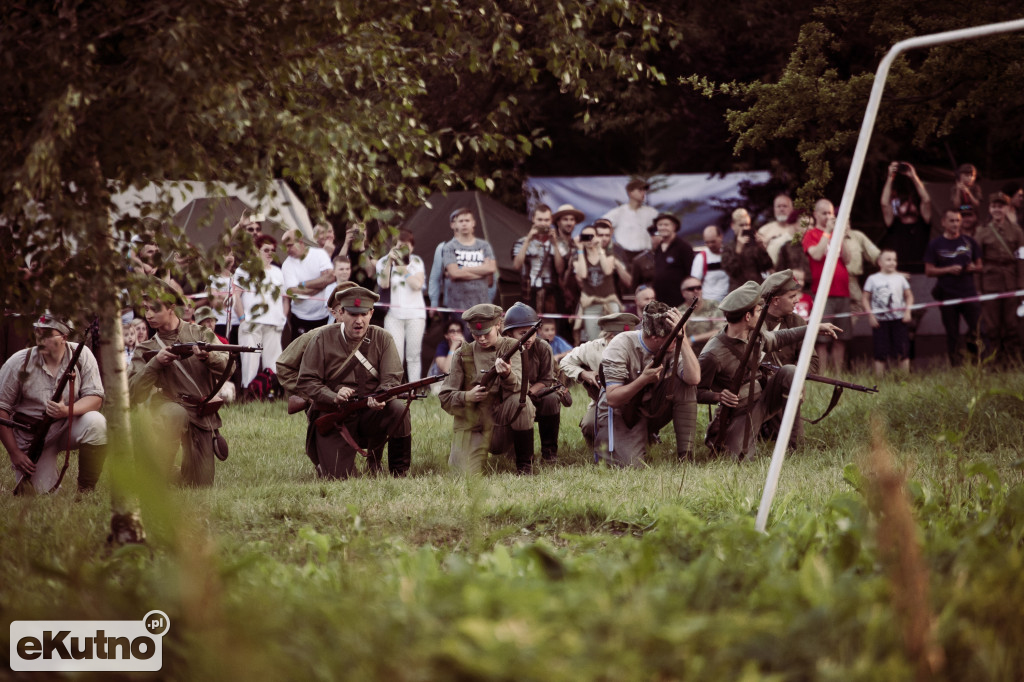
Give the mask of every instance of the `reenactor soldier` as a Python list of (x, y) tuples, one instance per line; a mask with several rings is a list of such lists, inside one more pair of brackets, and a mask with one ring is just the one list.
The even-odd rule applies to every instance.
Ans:
[(203, 342), (213, 344), (220, 343), (213, 331), (196, 324), (183, 321), (178, 312), (184, 301), (174, 289), (159, 281), (154, 284), (158, 292), (145, 298), (143, 303), (147, 324), (157, 332), (152, 338), (137, 344), (128, 376), (130, 399), (134, 406), (148, 401), (153, 427), (150, 451), (155, 453), (157, 466), (166, 474), (170, 473), (180, 444), (182, 451), (180, 483), (191, 486), (209, 486), (214, 483), (215, 457), (223, 461), (227, 456), (227, 445), (218, 432), (223, 422), (215, 409), (210, 409), (210, 397), (215, 395), (228, 363), (229, 353), (197, 350), (185, 358), (168, 349), (176, 343)]
[[(670, 418), (676, 424), (679, 453), (683, 458), (690, 456), (686, 434), (678, 433), (686, 428), (685, 423), (689, 418), (684, 412), (692, 414), (694, 423), (696, 410), (691, 388), (700, 381), (699, 366), (691, 347), (685, 340), (685, 328), (677, 340), (669, 340), (669, 336), (681, 318), (678, 310), (658, 301), (646, 305), (642, 313), (642, 326), (640, 330), (619, 334), (608, 343), (600, 363), (605, 386), (598, 401), (596, 455), (617, 466), (641, 466), (647, 453), (648, 441)], [(658, 367), (653, 367), (653, 358), (668, 343), (680, 343), (678, 365), (666, 361)], [(636, 406), (636, 421), (630, 426), (625, 412), (631, 410), (635, 401), (642, 401), (646, 390), (660, 385), (661, 398), (653, 398)], [(667, 358), (678, 352), (670, 348)], [(665, 376), (666, 367), (671, 369), (672, 375)], [(690, 395), (688, 405), (685, 397), (687, 391)], [(692, 443), (692, 425), (689, 439)]]
[[(556, 386), (556, 368), (553, 361), (553, 352), (548, 342), (534, 334), (524, 342), (521, 353), (522, 369), (527, 394), (535, 408), (543, 462), (553, 463), (557, 458), (560, 412), (563, 405), (571, 406), (571, 396), (566, 388), (561, 387), (551, 393), (544, 390)], [(503, 335), (518, 341), (539, 321), (535, 310), (522, 302), (516, 302), (504, 315)], [(503, 429), (495, 430), (496, 439)]]
[(407, 476), (411, 463), (411, 424), (407, 407), (399, 400), (379, 401), (369, 397), (366, 409), (354, 411), (325, 434), (319, 432), (314, 423), (320, 416), (330, 413), (326, 406), (341, 404), (356, 396), (401, 386), (403, 368), (394, 339), (387, 331), (369, 323), (378, 294), (356, 285), (333, 292), (327, 304), (335, 311), (338, 323), (321, 328), (309, 341), (303, 353), (296, 385), (297, 393), (314, 402), (308, 412), (309, 424), (307, 431), (306, 453), (316, 466), (318, 475), (328, 479), (345, 478), (356, 474), (355, 454), (365, 451), (370, 471), (380, 471), (384, 445), (388, 443), (388, 468), (393, 476)]
[[(474, 338), (472, 343), (463, 344), (453, 360), (450, 373), (443, 383), (439, 395), (442, 408), (454, 417), (454, 432), (448, 465), (463, 472), (475, 474), (481, 472), (489, 450), (495, 453), (508, 452), (508, 442), (495, 443), (492, 436), (499, 425), (505, 433), (510, 433), (518, 472), (528, 473), (532, 472), (534, 407), (531, 401), (521, 401), (522, 365), (520, 353), (515, 353), (506, 361), (502, 357), (515, 347), (517, 341), (500, 335), (503, 313), (501, 308), (492, 304), (477, 304), (465, 311), (462, 318)], [(492, 368), (497, 378), (485, 388), (478, 381)]]
[(566, 377), (583, 385), (591, 400), (580, 423), (582, 434), (590, 449), (594, 446), (596, 430), (597, 402), (600, 396), (601, 387), (598, 374), (603, 353), (609, 342), (620, 333), (639, 329), (640, 318), (630, 313), (617, 313), (601, 317), (598, 321), (601, 334), (598, 338), (576, 347), (560, 361), (560, 367)]
[[(762, 294), (779, 289), (793, 278), (790, 269), (769, 276), (762, 285), (749, 281), (725, 297), (719, 306), (726, 319), (726, 327), (708, 342), (699, 358), (701, 377), (697, 393), (698, 402), (708, 404), (716, 403), (720, 406), (708, 430), (706, 442), (712, 448), (721, 424), (721, 406), (735, 407), (734, 418), (727, 426), (722, 447), (738, 461), (751, 457), (751, 449), (764, 421), (783, 410), (795, 370), (793, 365), (785, 365), (762, 386), (758, 380), (760, 376), (761, 351), (771, 354), (785, 347), (799, 345), (804, 338), (805, 326), (772, 331), (762, 328), (758, 338), (752, 340), (756, 345), (750, 354), (739, 394), (733, 393), (729, 387), (741, 364), (750, 335), (756, 328), (763, 304)], [(829, 323), (819, 325), (819, 334), (835, 337), (839, 328)]]
[(57, 485), (60, 477), (57, 466), (59, 450), (66, 445), (79, 450), (78, 491), (84, 492), (93, 490), (101, 474), (106, 448), (106, 421), (100, 410), (105, 399), (97, 362), (88, 346), (83, 347), (75, 365), (76, 381), (65, 386), (61, 396), (53, 396), (59, 381), (68, 369), (78, 345), (66, 342), (71, 327), (64, 321), (46, 312), (32, 325), (36, 344), (12, 355), (0, 369), (0, 417), (28, 426), (38, 424), (49, 418), (53, 421), (44, 437), (39, 461), (33, 462), (30, 456), (34, 436), (25, 429), (0, 426), (0, 438), (10, 457), (17, 479), (15, 493), (47, 493)]
[[(806, 321), (794, 312), (796, 304), (801, 300), (803, 287), (796, 279), (790, 276), (780, 287), (772, 298), (766, 302), (768, 308), (763, 329), (774, 332), (780, 330), (798, 328), (802, 330), (806, 328)], [(801, 345), (797, 344), (782, 346), (764, 355), (762, 361), (780, 367), (795, 365), (799, 356)], [(778, 433), (781, 422), (781, 412), (764, 421), (760, 433), (763, 439), (774, 440)], [(794, 423), (790, 439), (790, 446), (793, 447), (802, 442), (804, 432), (802, 419), (798, 417)], [(816, 375), (819, 371), (820, 360), (817, 353), (812, 353), (808, 372)], [(763, 284), (761, 290), (765, 296), (769, 293)], [(784, 279), (778, 276), (773, 282)]]

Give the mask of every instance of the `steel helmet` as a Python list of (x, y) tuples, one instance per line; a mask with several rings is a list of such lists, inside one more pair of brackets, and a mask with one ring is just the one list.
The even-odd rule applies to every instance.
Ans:
[(531, 307), (521, 302), (517, 302), (504, 314), (504, 322), (503, 333), (512, 329), (522, 327), (532, 327), (539, 319), (535, 310)]

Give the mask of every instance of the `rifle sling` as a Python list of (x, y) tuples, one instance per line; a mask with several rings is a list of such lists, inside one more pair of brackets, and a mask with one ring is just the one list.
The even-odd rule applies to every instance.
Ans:
[(809, 424), (814, 425), (820, 422), (827, 417), (838, 403), (843, 393), (844, 387), (836, 385), (834, 388), (829, 404), (825, 412), (818, 418), (814, 420), (806, 420)]
[(72, 429), (74, 414), (73, 412), (74, 406), (75, 373), (73, 369), (70, 375), (68, 384), (69, 390), (67, 428), (67, 434), (65, 446), (65, 456), (62, 468), (55, 483), (49, 492), (54, 492), (59, 488), (68, 469), (72, 442)]

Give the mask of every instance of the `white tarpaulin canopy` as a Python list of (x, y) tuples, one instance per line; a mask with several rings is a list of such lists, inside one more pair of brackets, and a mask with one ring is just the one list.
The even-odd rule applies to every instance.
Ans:
[[(120, 216), (139, 216), (142, 204), (170, 199), (171, 207), (166, 218), (170, 219), (201, 199), (233, 199), (260, 213), (286, 230), (299, 229), (305, 237), (313, 243), (313, 226), (306, 208), (284, 180), (274, 180), (269, 193), (262, 197), (243, 187), (228, 183), (179, 181), (150, 184), (140, 189), (131, 188), (113, 195), (112, 200), (116, 208), (111, 218), (116, 221)], [(192, 217), (209, 224), (208, 230), (217, 234), (223, 231), (223, 221), (216, 219), (212, 212), (203, 212), (209, 214), (209, 218), (199, 215)]]
[[(649, 179), (651, 188), (647, 196), (647, 203), (662, 212), (675, 214), (682, 222), (681, 235), (700, 235), (706, 226), (717, 222), (724, 212), (721, 206), (723, 202), (740, 198), (740, 188), (743, 183), (762, 184), (769, 180), (771, 174), (766, 171), (729, 173), (723, 175), (689, 174), (658, 175)], [(561, 204), (571, 204), (585, 214), (585, 224), (592, 222), (617, 206), (628, 202), (625, 186), (631, 178), (623, 175), (615, 176), (531, 177), (525, 183), (529, 196), (537, 196), (539, 201), (551, 206), (554, 211)]]

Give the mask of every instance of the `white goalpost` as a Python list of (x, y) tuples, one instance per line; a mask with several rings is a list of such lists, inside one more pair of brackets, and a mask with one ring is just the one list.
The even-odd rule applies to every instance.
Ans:
[(833, 231), (835, 236), (831, 241), (798, 361), (797, 367), (777, 438), (755, 523), (757, 531), (765, 532), (768, 517), (777, 488), (785, 453), (796, 417), (811, 357), (815, 350), (816, 330), (822, 319), (829, 289), (840, 254), (841, 245), (847, 229), (853, 201), (880, 104), (887, 76), (893, 62), (901, 54), (910, 50), (1005, 33), (1024, 30), (1024, 19), (1010, 21), (915, 37), (896, 43), (885, 56), (878, 67)]

